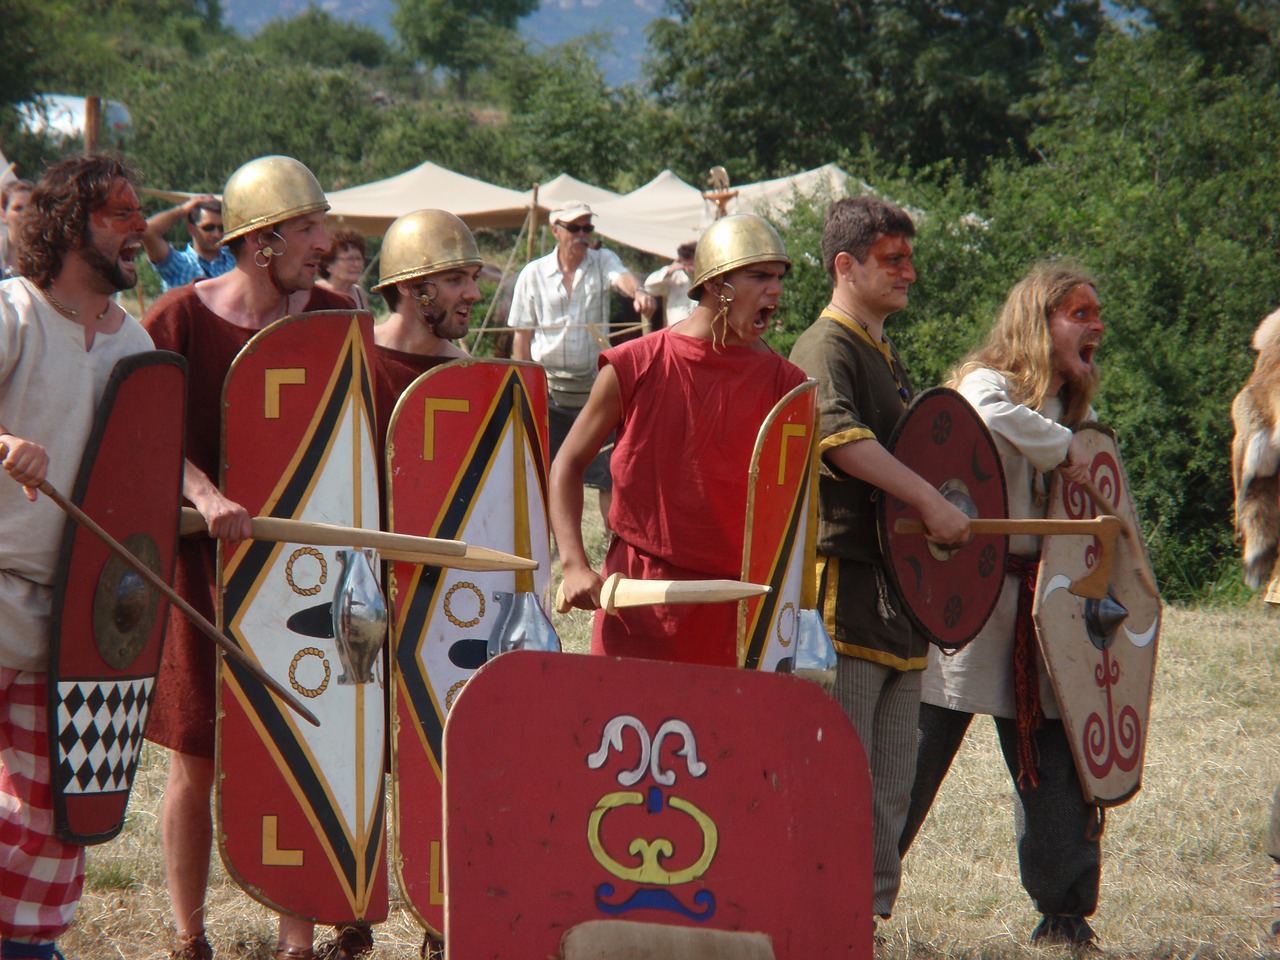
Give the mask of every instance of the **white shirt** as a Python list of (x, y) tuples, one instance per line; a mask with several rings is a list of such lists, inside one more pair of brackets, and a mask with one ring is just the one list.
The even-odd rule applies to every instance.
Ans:
[(660, 269), (651, 274), (644, 283), (645, 290), (652, 295), (663, 297), (666, 325), (671, 326), (689, 316), (697, 304), (689, 298), (688, 291), (692, 284), (692, 277), (681, 267), (669, 266)]
[[(42, 444), (49, 453), (48, 481), (61, 492), (71, 495), (101, 395), (116, 361), (125, 356), (154, 349), (151, 338), (135, 319), (127, 315), (116, 334), (95, 333), (92, 348), (85, 350), (83, 327), (58, 313), (26, 278), (0, 281), (0, 420), (12, 434)], [(0, 666), (36, 672), (47, 668), (50, 608), (66, 517), (50, 499), (41, 495), (34, 504), (26, 500), (21, 486), (6, 475), (0, 477), (0, 652)]]
[(592, 381), (596, 377), (598, 353), (608, 346), (611, 291), (618, 279), (627, 272), (617, 255), (604, 248), (598, 250), (588, 249), (573, 278), (571, 296), (566, 295), (563, 276), (556, 251), (527, 264), (518, 276), (507, 322), (513, 328), (534, 330), (531, 346), (531, 358), (545, 367), (549, 377)]

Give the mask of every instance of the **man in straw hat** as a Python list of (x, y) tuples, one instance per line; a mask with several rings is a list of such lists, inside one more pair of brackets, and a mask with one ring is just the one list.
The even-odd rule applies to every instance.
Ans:
[[(550, 213), (550, 226), (557, 243), (555, 251), (526, 265), (517, 278), (507, 323), (515, 329), (513, 358), (536, 361), (546, 369), (548, 383), (550, 454), (554, 458), (589, 396), (596, 377), (598, 356), (609, 344), (610, 289), (632, 299), (640, 316), (651, 315), (656, 305), (639, 276), (628, 271), (614, 252), (591, 247), (594, 229), (592, 209), (585, 203), (572, 201)], [(584, 483), (599, 490), (600, 509), (607, 522), (612, 486), (608, 454), (602, 454), (589, 466)]]
[[(618, 430), (613, 462), (617, 492), (608, 520), (615, 536), (604, 564), (604, 573), (644, 579), (739, 578), (743, 547), (748, 475), (756, 433), (779, 399), (805, 380), (803, 373), (761, 341), (778, 307), (790, 261), (780, 237), (768, 222), (751, 214), (722, 218), (707, 229), (697, 246), (690, 297), (698, 303), (689, 317), (676, 325), (601, 353), (599, 374), (588, 401), (552, 466), (550, 512), (564, 570), (564, 596), (574, 607), (598, 608), (603, 578), (591, 569), (581, 533), (583, 474), (610, 433)], [(613, 616), (597, 613), (591, 644), (592, 653), (736, 666), (736, 604), (709, 604), (626, 609)]]
[(55, 834), (48, 738), (47, 686), (53, 593), (66, 517), (48, 498), (38, 498), (34, 488), (46, 478), (61, 490), (72, 490), (106, 382), (119, 358), (152, 349), (151, 341), (142, 327), (110, 298), (116, 291), (133, 287), (145, 223), (128, 168), (115, 158), (94, 155), (67, 160), (52, 167), (35, 187), (26, 210), (19, 262), (21, 276), (0, 282), (0, 437), (5, 471), (22, 485), (0, 480), (0, 509), (5, 531), (0, 558), (0, 760), (0, 957), (45, 960), (57, 956), (55, 941), (69, 927), (81, 896), (85, 861), (83, 847), (63, 842)]
[(819, 604), (838, 653), (836, 697), (856, 728), (870, 761), (873, 793), (874, 914), (888, 918), (900, 886), (901, 862), (897, 847), (915, 768), (915, 725), (928, 643), (914, 627), (883, 568), (873, 498), (879, 489), (918, 508), (933, 540), (949, 544), (967, 538), (969, 520), (924, 479), (889, 454), (884, 446), (912, 396), (912, 387), (897, 351), (883, 334), (887, 318), (907, 305), (909, 287), (917, 278), (912, 264), (914, 227), (906, 212), (874, 197), (840, 199), (829, 208), (822, 235), (823, 264), (834, 282), (831, 303), (795, 343), (790, 359), (819, 382), (820, 519), (818, 543)]
[[(203, 516), (213, 537), (233, 542), (251, 537), (251, 518), (243, 507), (225, 498), (218, 488), (221, 430), (221, 397), (227, 374), (238, 353), (256, 333), (280, 318), (305, 311), (352, 308), (350, 298), (314, 288), (320, 260), (330, 245), (324, 219), (330, 204), (309, 168), (289, 157), (269, 156), (246, 163), (231, 176), (223, 191), (224, 244), (235, 258), (235, 267), (224, 275), (170, 290), (150, 308), (144, 322), (158, 347), (185, 355), (189, 370), (184, 495)], [(171, 610), (155, 699), (146, 737), (172, 751), (161, 817), (167, 884), (178, 939), (172, 955), (183, 960), (208, 960), (213, 954), (205, 935), (204, 904), (212, 843), (211, 793), (215, 769), (216, 661), (214, 647), (176, 611)], [(187, 538), (180, 545), (175, 581), (176, 590), (208, 619), (215, 617), (216, 551), (214, 539)], [(310, 957), (311, 924), (281, 917), (280, 956)]]

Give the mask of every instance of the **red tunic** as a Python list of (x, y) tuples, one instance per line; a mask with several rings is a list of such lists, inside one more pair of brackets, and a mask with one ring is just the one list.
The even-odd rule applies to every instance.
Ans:
[(391, 418), (397, 402), (406, 389), (422, 374), (435, 367), (459, 358), (458, 357), (426, 355), (405, 352), (376, 345), (373, 359), (377, 421), (377, 434), (379, 442), (379, 463), (381, 472), (385, 464), (385, 445)]
[[(158, 348), (182, 354), (188, 362), (186, 458), (216, 483), (220, 478), (221, 396), (227, 373), (240, 350), (258, 331), (234, 325), (211, 311), (195, 294), (199, 282), (170, 290), (152, 305), (142, 322)], [(146, 732), (148, 740), (185, 754), (212, 758), (214, 753), (216, 693), (215, 647), (179, 612), (170, 607), (163, 656)], [(215, 620), (216, 540), (197, 536), (180, 541), (175, 576), (175, 590), (209, 621)], [(349, 309), (352, 304), (348, 297), (315, 288), (307, 304), (306, 310)]]
[[(729, 346), (715, 350), (710, 342), (663, 330), (602, 353), (599, 363), (613, 366), (621, 389), (622, 415), (612, 460), (614, 493), (609, 520), (615, 536), (602, 571), (650, 579), (739, 578), (741, 574), (749, 465), (759, 428), (780, 398), (805, 380), (803, 372), (773, 351)], [(737, 604), (721, 604), (629, 608), (612, 617), (598, 612), (592, 638), (592, 653), (736, 666)]]

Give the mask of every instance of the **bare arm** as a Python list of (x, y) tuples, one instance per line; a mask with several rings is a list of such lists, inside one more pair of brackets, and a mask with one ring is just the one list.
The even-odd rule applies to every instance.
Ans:
[(233, 542), (250, 539), (252, 535), (252, 519), (245, 508), (225, 497), (205, 473), (189, 461), (184, 460), (183, 494), (195, 507), (205, 520), (211, 536)]
[(149, 260), (153, 263), (158, 263), (164, 260), (172, 249), (164, 235), (181, 220), (186, 219), (199, 203), (217, 199), (211, 195), (200, 195), (191, 198), (179, 205), (156, 214), (147, 220), (147, 227), (143, 237), (143, 243)]
[(917, 508), (929, 532), (927, 538), (936, 543), (956, 543), (966, 540), (970, 535), (968, 518), (921, 477), (890, 454), (880, 443), (873, 439), (863, 439), (828, 450), (824, 455), (830, 465), (864, 481)]
[(603, 579), (591, 568), (582, 537), (583, 479), (587, 468), (620, 421), (622, 412), (620, 386), (611, 366), (606, 365), (600, 371), (587, 402), (558, 453), (550, 471), (550, 517), (564, 570), (563, 593), (572, 606), (584, 609), (598, 608)]
[(530, 328), (519, 328), (514, 331), (512, 353), (513, 359), (527, 361), (531, 360), (531, 343), (534, 330)]

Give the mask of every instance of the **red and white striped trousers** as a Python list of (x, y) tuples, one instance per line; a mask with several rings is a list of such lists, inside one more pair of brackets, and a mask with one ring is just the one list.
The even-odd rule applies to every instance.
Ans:
[(0, 668), (0, 938), (37, 942), (53, 942), (69, 927), (81, 896), (85, 866), (84, 847), (61, 842), (54, 833), (47, 732), (47, 674)]

